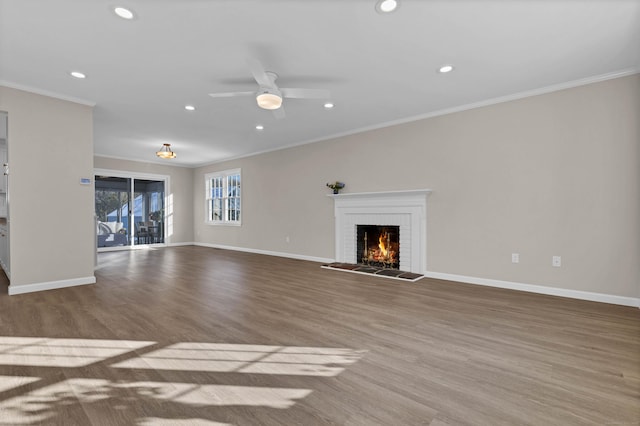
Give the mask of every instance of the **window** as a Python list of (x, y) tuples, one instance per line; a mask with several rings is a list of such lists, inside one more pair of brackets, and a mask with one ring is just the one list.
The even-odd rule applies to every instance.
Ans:
[(205, 174), (205, 191), (206, 213), (205, 222), (211, 224), (224, 224), (241, 225), (241, 173), (240, 169)]

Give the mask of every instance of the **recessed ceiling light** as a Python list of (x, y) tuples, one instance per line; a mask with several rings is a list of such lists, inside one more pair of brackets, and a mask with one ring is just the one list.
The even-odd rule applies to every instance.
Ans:
[(114, 13), (120, 17), (127, 20), (130, 20), (134, 18), (134, 13), (130, 10), (126, 8), (122, 7), (115, 7), (114, 9)]
[(327, 109), (331, 109), (336, 105), (332, 104), (334, 103), (328, 102), (324, 104), (324, 108)]
[(191, 105), (186, 105), (184, 108), (189, 111), (194, 111), (196, 109), (195, 106)]
[(262, 125), (256, 125), (256, 130), (264, 130), (264, 126)]
[(443, 66), (439, 68), (438, 72), (443, 73), (447, 73), (453, 71), (454, 68), (453, 65), (443, 65)]
[(375, 7), (377, 12), (382, 13), (389, 13), (394, 11), (398, 8), (399, 4), (398, 0), (378, 0)]
[(70, 72), (70, 75), (74, 77), (79, 79), (83, 79), (86, 78), (86, 75), (83, 73), (77, 71), (74, 71)]

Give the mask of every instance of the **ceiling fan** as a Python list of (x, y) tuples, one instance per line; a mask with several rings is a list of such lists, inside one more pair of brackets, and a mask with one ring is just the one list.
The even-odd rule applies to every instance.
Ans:
[(221, 93), (211, 93), (208, 95), (214, 98), (219, 98), (255, 95), (257, 104), (261, 108), (273, 111), (276, 118), (285, 118), (285, 113), (282, 104), (284, 98), (313, 99), (329, 99), (331, 93), (327, 90), (321, 89), (287, 88), (281, 88), (277, 86), (276, 81), (279, 76), (275, 73), (270, 71), (266, 71), (263, 66), (258, 60), (253, 59), (249, 61), (251, 72), (259, 87), (257, 91), (248, 91)]

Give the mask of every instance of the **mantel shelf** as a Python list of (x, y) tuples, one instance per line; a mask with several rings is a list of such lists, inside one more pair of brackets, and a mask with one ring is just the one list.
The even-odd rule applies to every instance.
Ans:
[(428, 196), (433, 191), (430, 189), (418, 189), (416, 190), (403, 190), (395, 191), (373, 192), (350, 193), (338, 194), (327, 194), (328, 197), (335, 199), (360, 198), (383, 197), (405, 196), (412, 195), (423, 195)]

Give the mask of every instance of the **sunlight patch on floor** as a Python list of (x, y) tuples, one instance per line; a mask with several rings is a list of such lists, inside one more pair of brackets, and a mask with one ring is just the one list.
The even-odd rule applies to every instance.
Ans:
[[(16, 387), (20, 386), (40, 380), (41, 379), (36, 377), (14, 376), (8, 376), (0, 375), (0, 393)], [(1, 415), (0, 418), (1, 421)]]
[(224, 385), (204, 385), (187, 383), (165, 382), (147, 382), (112, 383), (105, 381), (100, 382), (95, 380), (85, 379), (72, 379), (69, 384), (81, 398), (85, 395), (92, 395), (95, 388), (107, 389), (118, 389), (126, 393), (130, 390), (134, 398), (139, 395), (146, 398), (150, 397), (160, 400), (200, 406), (257, 406), (281, 409), (285, 409), (294, 405), (296, 400), (306, 397), (312, 391), (307, 389), (263, 387)]
[[(210, 426), (228, 426), (215, 421), (215, 407), (234, 407), (238, 406), (288, 409), (311, 393), (312, 389), (265, 386), (249, 386), (182, 381), (158, 381), (159, 375), (152, 372), (154, 381), (133, 380), (141, 375), (128, 369), (184, 371), (186, 375), (197, 374), (200, 382), (207, 372), (283, 375), (336, 376), (365, 355), (366, 351), (343, 348), (306, 347), (195, 342), (180, 342), (164, 346), (156, 342), (145, 341), (22, 337), (0, 337), (0, 367), (5, 368), (5, 374), (15, 368), (24, 368), (21, 375), (0, 375), (0, 392), (5, 392), (4, 400), (0, 400), (0, 424), (19, 425), (41, 423), (63, 424), (69, 419), (80, 421), (88, 417), (92, 420), (106, 418), (114, 422), (132, 421), (140, 425), (176, 425), (183, 424)], [(36, 374), (29, 376), (29, 367), (45, 368)], [(122, 381), (114, 377), (128, 377)]]
[(77, 367), (84, 366), (154, 344), (155, 342), (117, 340), (79, 339), (15, 337), (0, 336), (0, 365), (59, 367)]
[(332, 348), (290, 347), (277, 346), (218, 344), (212, 343), (182, 342), (127, 360), (114, 364), (115, 368), (126, 368), (193, 371), (250, 373), (257, 374), (297, 375), (318, 376), (335, 376), (344, 371), (344, 366), (352, 364), (362, 357), (363, 352), (350, 349)]
[(143, 418), (145, 419), (138, 420), (136, 424), (140, 426), (234, 426), (228, 423), (223, 423), (194, 418), (190, 419), (174, 419), (152, 418)]
[[(306, 389), (221, 385), (202, 385), (187, 383), (157, 382), (148, 381), (130, 382), (78, 378), (65, 380), (4, 401), (0, 401), (0, 424), (26, 424), (51, 420), (62, 413), (73, 416), (73, 412), (97, 415), (102, 412), (116, 410), (125, 412), (125, 417), (135, 417), (152, 409), (157, 410), (164, 405), (158, 403), (167, 403), (179, 405), (186, 413), (190, 407), (250, 406), (283, 409), (291, 407), (299, 400), (309, 395), (313, 391)], [(154, 414), (162, 416), (162, 407)], [(201, 423), (205, 424), (220, 424), (218, 423)]]
[(32, 424), (38, 422), (43, 422), (52, 418), (55, 414), (56, 409), (61, 406), (72, 407), (77, 403), (75, 396), (67, 383), (64, 381), (41, 388), (35, 389), (25, 394), (15, 397), (0, 401), (0, 424), (7, 425), (15, 425)]

